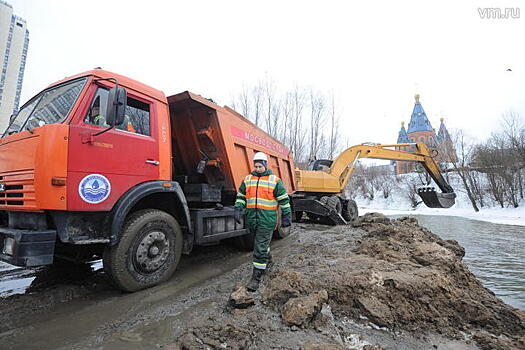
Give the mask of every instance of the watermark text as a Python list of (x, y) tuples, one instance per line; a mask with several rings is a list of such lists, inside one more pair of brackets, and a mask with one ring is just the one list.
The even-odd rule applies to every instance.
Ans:
[(478, 12), (481, 19), (520, 19), (520, 10), (519, 6), (514, 8), (478, 8)]

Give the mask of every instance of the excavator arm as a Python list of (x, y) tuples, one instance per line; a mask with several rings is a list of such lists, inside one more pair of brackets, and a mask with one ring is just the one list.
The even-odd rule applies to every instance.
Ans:
[[(435, 161), (428, 147), (423, 143), (410, 143), (386, 145), (370, 145), (364, 144), (351, 147), (342, 152), (333, 162), (328, 172), (320, 171), (298, 170), (296, 173), (298, 180), (298, 191), (305, 193), (341, 193), (347, 185), (350, 178), (355, 167), (356, 161), (361, 158), (368, 158), (405, 161), (417, 162), (421, 164), (429, 174), (442, 192), (438, 193), (433, 187), (426, 186), (418, 189), (418, 194), (426, 205), (433, 208), (449, 208), (454, 204), (456, 195), (453, 189), (442, 176), (439, 165)], [(415, 146), (415, 152), (388, 149), (394, 147), (404, 147), (407, 146)]]

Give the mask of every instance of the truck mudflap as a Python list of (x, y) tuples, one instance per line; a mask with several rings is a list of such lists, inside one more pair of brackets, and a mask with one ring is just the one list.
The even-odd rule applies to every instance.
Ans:
[(446, 193), (441, 193), (437, 192), (435, 187), (424, 186), (417, 188), (417, 193), (422, 199), (426, 206), (430, 208), (448, 208), (452, 207), (455, 203), (456, 194), (454, 192)]
[(57, 233), (57, 230), (42, 230), (38, 231), (32, 230), (15, 229), (0, 227), (0, 260), (16, 266), (28, 267), (52, 264)]

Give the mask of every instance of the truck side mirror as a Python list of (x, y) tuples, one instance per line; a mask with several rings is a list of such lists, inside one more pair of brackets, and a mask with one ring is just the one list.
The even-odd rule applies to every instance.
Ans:
[(111, 126), (114, 126), (122, 124), (124, 120), (125, 112), (127, 101), (127, 94), (125, 89), (121, 87), (114, 87), (109, 91), (107, 103), (106, 118), (106, 123)]

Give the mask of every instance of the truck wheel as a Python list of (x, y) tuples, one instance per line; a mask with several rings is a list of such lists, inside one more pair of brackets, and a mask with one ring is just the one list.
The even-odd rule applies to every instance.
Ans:
[(357, 205), (355, 201), (350, 199), (343, 206), (343, 210), (342, 215), (344, 219), (350, 223), (357, 219), (358, 215), (358, 209)]
[(328, 197), (326, 201), (326, 205), (332, 210), (333, 210), (339, 214), (342, 214), (342, 205), (341, 201), (339, 197), (335, 195)]
[(153, 286), (163, 282), (170, 278), (174, 272), (180, 260), (183, 244), (183, 237), (181, 228), (175, 218), (163, 211), (152, 209), (145, 209), (132, 214), (126, 221), (123, 227), (120, 241), (116, 245), (106, 247), (104, 254), (104, 269), (118, 288), (125, 291), (132, 292)]

